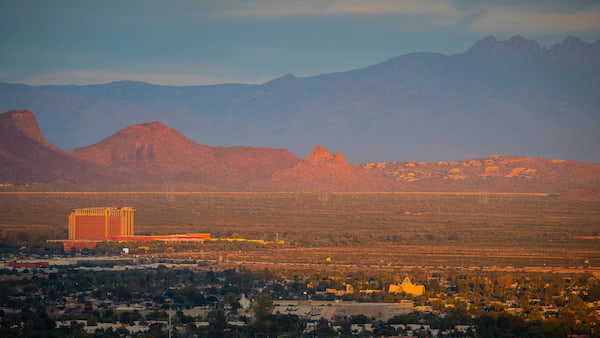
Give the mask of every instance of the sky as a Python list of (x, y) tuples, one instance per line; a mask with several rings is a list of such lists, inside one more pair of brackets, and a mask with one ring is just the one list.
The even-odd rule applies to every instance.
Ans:
[(0, 0), (0, 82), (33, 84), (94, 84), (125, 80), (132, 80), (164, 85), (202, 85), (224, 83), (262, 83), (289, 73), (301, 77), (360, 68), (381, 62), (396, 56), (423, 51), (451, 55), (465, 51), (479, 39), (491, 35), (502, 41), (518, 34), (535, 41), (548, 48), (572, 35), (588, 42), (600, 41), (600, 0), (479, 0), (199, 0)]

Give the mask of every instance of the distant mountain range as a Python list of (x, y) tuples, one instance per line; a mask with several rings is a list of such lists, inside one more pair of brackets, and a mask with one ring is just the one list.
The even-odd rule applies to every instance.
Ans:
[[(317, 144), (344, 150), (350, 163), (389, 161), (454, 161), (497, 154), (546, 158), (562, 158), (590, 162), (600, 162), (600, 41), (588, 44), (573, 36), (549, 48), (540, 47), (536, 42), (517, 36), (503, 42), (491, 37), (483, 38), (465, 52), (449, 56), (433, 53), (416, 53), (395, 57), (382, 63), (355, 70), (300, 78), (289, 74), (260, 85), (230, 84), (203, 86), (161, 86), (129, 81), (87, 86), (34, 86), (0, 83), (0, 111), (23, 109), (34, 111), (48, 140), (59, 148), (69, 150), (90, 145), (129, 126), (158, 120), (180, 131), (196, 143), (225, 146), (250, 145), (271, 148), (282, 147), (304, 156)], [(226, 154), (190, 145), (188, 150), (207, 157), (236, 156), (233, 148)], [(238, 174), (239, 183), (269, 176), (269, 172), (257, 167), (255, 174)], [(87, 158), (95, 151), (90, 148), (72, 153)], [(223, 168), (196, 167), (198, 173)], [(149, 174), (158, 175), (161, 166), (157, 164)], [(161, 128), (158, 124), (138, 128)], [(171, 180), (172, 172), (161, 173)]]
[(34, 114), (26, 110), (15, 110), (0, 114), (0, 182), (4, 185), (34, 185), (43, 190), (65, 189), (69, 190), (88, 189), (110, 191), (114, 190), (193, 191), (281, 191), (338, 192), (383, 191), (530, 192), (561, 193), (571, 197), (600, 197), (600, 164), (579, 162), (570, 160), (550, 160), (533, 158), (492, 156), (485, 158), (453, 162), (401, 162), (350, 164), (343, 153), (332, 153), (318, 144), (304, 160), (285, 149), (246, 147), (216, 147), (198, 144), (177, 131), (160, 122), (150, 122), (129, 126), (93, 145), (66, 152), (47, 141), (40, 129)]

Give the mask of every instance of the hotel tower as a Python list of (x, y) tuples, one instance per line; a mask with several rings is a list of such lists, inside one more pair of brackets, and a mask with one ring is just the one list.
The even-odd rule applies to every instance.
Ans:
[(113, 237), (126, 236), (133, 236), (134, 232), (134, 209), (130, 207), (105, 207), (101, 208), (93, 208), (75, 209), (69, 216), (69, 240), (105, 240)]

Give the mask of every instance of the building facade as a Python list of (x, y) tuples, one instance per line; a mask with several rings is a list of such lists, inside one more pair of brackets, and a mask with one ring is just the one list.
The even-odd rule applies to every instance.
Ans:
[(411, 294), (415, 296), (421, 296), (425, 291), (425, 287), (422, 285), (417, 285), (412, 283), (409, 277), (405, 277), (405, 278), (401, 284), (397, 285), (390, 285), (389, 290), (390, 293), (399, 293), (403, 292), (407, 294)]
[(106, 240), (114, 237), (127, 236), (134, 236), (134, 209), (130, 207), (104, 207), (102, 208), (93, 208), (75, 209), (69, 216), (69, 240)]

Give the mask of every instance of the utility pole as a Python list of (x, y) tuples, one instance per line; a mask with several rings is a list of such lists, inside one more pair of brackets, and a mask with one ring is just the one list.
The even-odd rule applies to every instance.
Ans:
[(171, 311), (172, 307), (170, 305), (169, 309), (168, 326), (168, 337), (171, 338), (172, 338), (172, 332), (171, 315)]

